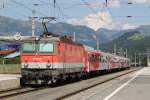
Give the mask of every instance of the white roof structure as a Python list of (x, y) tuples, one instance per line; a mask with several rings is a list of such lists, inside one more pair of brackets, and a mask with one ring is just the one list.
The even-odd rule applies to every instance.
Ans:
[(94, 48), (89, 46), (83, 45), (84, 48), (89, 51), (94, 51)]

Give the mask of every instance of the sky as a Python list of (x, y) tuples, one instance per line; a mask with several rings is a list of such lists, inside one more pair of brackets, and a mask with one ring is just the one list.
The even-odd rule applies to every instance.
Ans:
[[(75, 25), (85, 25), (95, 30), (97, 30), (100, 28), (105, 28), (114, 30), (118, 30), (131, 29), (136, 28), (142, 25), (149, 25), (150, 23), (150, 0), (108, 0), (107, 7), (105, 0), (55, 0), (56, 1), (55, 8), (54, 5), (54, 0), (4, 0), (0, 0), (0, 15), (10, 17), (14, 19), (28, 20), (32, 15), (32, 11), (35, 10), (35, 15), (39, 18), (45, 16), (52, 16), (57, 18), (57, 22), (64, 22)], [(133, 4), (128, 4), (129, 2)], [(39, 20), (38, 18), (37, 21)]]

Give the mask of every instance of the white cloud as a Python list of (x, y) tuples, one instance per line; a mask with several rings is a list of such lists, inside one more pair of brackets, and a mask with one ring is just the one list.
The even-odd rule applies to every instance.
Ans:
[(139, 4), (144, 4), (150, 2), (149, 0), (128, 0), (131, 2)]
[(90, 14), (87, 16), (81, 19), (69, 19), (65, 22), (72, 24), (77, 25), (85, 25), (95, 30), (96, 30), (102, 27), (105, 27), (112, 23), (112, 19), (110, 14), (107, 12), (100, 12), (96, 14)]
[(134, 29), (139, 27), (140, 25), (128, 23), (125, 23), (124, 25), (123, 23), (122, 30), (130, 29)]
[(139, 25), (132, 23), (127, 22), (118, 20), (118, 21), (115, 20), (114, 22), (110, 14), (108, 13), (110, 12), (100, 12), (96, 14), (90, 14), (84, 17), (85, 18), (77, 19), (73, 18), (75, 19), (68, 19), (66, 22), (70, 24), (77, 25), (84, 25), (89, 27), (95, 30), (99, 29), (100, 28), (104, 28), (114, 30), (123, 30), (130, 29), (134, 29), (140, 26), (141, 25)]
[(84, 19), (87, 24), (87, 26), (88, 26), (95, 30), (99, 29), (100, 27), (104, 27), (111, 23), (112, 21), (111, 15), (107, 12), (100, 12), (96, 14), (91, 14), (85, 17)]
[(120, 1), (118, 0), (109, 0), (108, 5), (109, 6), (110, 5), (112, 7), (120, 7)]
[(81, 19), (77, 19), (73, 18), (72, 19), (68, 19), (66, 22), (70, 24), (77, 25), (86, 25), (85, 21)]

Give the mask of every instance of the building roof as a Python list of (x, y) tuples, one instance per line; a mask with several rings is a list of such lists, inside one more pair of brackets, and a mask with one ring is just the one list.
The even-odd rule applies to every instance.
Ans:
[(0, 50), (0, 55), (6, 55), (10, 54), (14, 52), (16, 52), (16, 50), (14, 49), (6, 49), (4, 50)]
[(5, 58), (14, 58), (18, 56), (20, 56), (20, 52), (16, 52), (12, 53), (4, 57)]

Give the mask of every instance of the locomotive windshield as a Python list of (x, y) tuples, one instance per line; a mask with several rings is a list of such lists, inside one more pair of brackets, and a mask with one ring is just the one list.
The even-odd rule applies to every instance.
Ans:
[(35, 43), (29, 42), (31, 43), (24, 43), (23, 46), (23, 52), (26, 53), (50, 53), (54, 52), (54, 43), (45, 42), (41, 42)]
[(54, 52), (54, 47), (53, 43), (39, 43), (39, 51), (40, 53), (49, 52)]
[(35, 43), (24, 43), (23, 46), (23, 52), (28, 53), (32, 53), (36, 51), (35, 47)]

